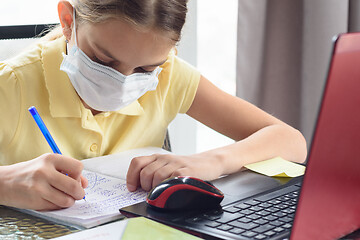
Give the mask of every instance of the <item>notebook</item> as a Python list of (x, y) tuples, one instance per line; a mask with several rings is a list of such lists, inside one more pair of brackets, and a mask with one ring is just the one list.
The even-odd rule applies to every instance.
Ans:
[(127, 206), (146, 200), (147, 192), (140, 189), (134, 192), (128, 192), (126, 185), (126, 173), (131, 161), (134, 157), (150, 155), (156, 153), (169, 153), (161, 148), (149, 147), (143, 148), (133, 149), (121, 152), (115, 154), (86, 159), (82, 161), (84, 165), (83, 175), (88, 181), (88, 186), (85, 190), (85, 200), (77, 200), (74, 205), (68, 208), (50, 211), (38, 211), (26, 209), (15, 209), (23, 212), (58, 223), (74, 227), (80, 229), (89, 228), (120, 219), (124, 217), (119, 213), (118, 209)]
[[(152, 219), (187, 231), (207, 239), (337, 239), (360, 228), (360, 110), (360, 33), (339, 34), (334, 40), (334, 46), (317, 120), (308, 156), (306, 169), (304, 177), (298, 177), (260, 193), (256, 193), (252, 196), (236, 198), (229, 196), (231, 200), (221, 204), (221, 208), (204, 211), (174, 212), (160, 212), (152, 209), (142, 202), (128, 207), (123, 208), (119, 211), (128, 216), (137, 216), (141, 215)], [(234, 185), (233, 192), (242, 190)], [(249, 185), (254, 182), (248, 181)]]

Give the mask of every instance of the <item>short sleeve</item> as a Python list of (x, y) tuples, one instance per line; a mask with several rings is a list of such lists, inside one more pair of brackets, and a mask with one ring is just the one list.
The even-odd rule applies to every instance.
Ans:
[(168, 77), (169, 77), (169, 87), (168, 91), (166, 95), (166, 108), (170, 114), (170, 116), (174, 116), (178, 113), (186, 113), (191, 106), (195, 97), (199, 83), (200, 77), (200, 72), (194, 67), (190, 64), (178, 57), (174, 55), (169, 57), (169, 65), (170, 69)]
[(4, 63), (0, 63), (0, 151), (8, 146), (15, 134), (18, 122), (19, 116), (19, 112), (21, 100), (21, 95), (19, 83), (13, 70), (9, 66)]
[(182, 103), (180, 108), (179, 113), (186, 113), (189, 109), (191, 106), (196, 94), (199, 83), (200, 77), (200, 72), (191, 65), (188, 63), (182, 60), (181, 58), (175, 57), (175, 71), (181, 74), (180, 77), (183, 82), (181, 85), (187, 84), (184, 87), (185, 91), (184, 92)]

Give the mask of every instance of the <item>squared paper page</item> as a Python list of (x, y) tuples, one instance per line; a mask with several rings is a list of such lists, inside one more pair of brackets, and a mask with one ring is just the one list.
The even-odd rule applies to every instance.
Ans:
[(148, 156), (156, 153), (165, 154), (171, 153), (161, 148), (155, 147), (148, 147), (144, 148), (141, 148), (129, 150), (122, 152), (114, 154), (81, 160), (84, 165), (84, 169), (114, 177), (126, 180), (126, 175), (131, 161), (134, 157), (143, 156)]

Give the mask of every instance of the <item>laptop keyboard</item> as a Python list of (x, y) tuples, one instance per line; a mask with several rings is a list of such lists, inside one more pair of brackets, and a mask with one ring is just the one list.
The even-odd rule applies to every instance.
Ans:
[(212, 210), (187, 219), (186, 222), (200, 224), (208, 227), (240, 236), (255, 239), (265, 239), (273, 237), (278, 234), (282, 234), (289, 231), (293, 222), (300, 185), (293, 185), (288, 187), (256, 197), (252, 199), (233, 203), (217, 210)]

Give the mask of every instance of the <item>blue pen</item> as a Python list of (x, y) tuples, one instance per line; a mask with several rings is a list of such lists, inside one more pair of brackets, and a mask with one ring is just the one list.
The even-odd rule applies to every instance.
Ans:
[(62, 154), (55, 142), (47, 128), (40, 116), (35, 107), (33, 106), (29, 108), (29, 111), (37, 124), (46, 140), (50, 146), (53, 152), (58, 154)]
[[(53, 152), (58, 154), (62, 154), (51, 135), (42, 119), (34, 106), (33, 106), (28, 109), (34, 119), (36, 123), (40, 129), (43, 135), (50, 146)], [(85, 196), (83, 199), (85, 200)], [(66, 175), (68, 175), (67, 173)]]

